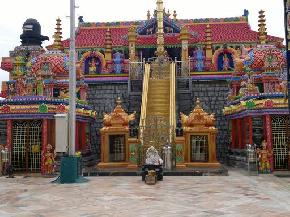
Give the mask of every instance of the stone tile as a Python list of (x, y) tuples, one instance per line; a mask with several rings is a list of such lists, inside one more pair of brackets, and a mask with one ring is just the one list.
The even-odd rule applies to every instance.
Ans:
[(52, 184), (53, 179), (32, 177), (28, 178), (18, 177), (14, 179), (0, 178), (0, 216), (3, 217), (64, 217), (68, 216), (72, 217), (77, 216), (89, 217), (100, 216), (163, 216), (167, 217), (182, 216), (232, 216), (237, 217), (242, 216), (261, 217), (290, 216), (290, 178), (278, 178), (271, 175), (248, 176), (241, 172), (237, 171), (230, 171), (230, 176), (188, 177), (164, 177), (164, 181), (152, 186), (146, 185), (141, 181), (141, 177), (91, 177), (89, 182), (81, 184), (62, 185), (58, 184)]

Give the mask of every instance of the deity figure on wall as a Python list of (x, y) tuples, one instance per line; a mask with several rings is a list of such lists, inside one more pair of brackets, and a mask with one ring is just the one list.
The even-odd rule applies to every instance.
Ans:
[(114, 54), (113, 57), (114, 67), (114, 71), (116, 74), (120, 74), (122, 71), (122, 65), (121, 65), (123, 61), (123, 57), (122, 53), (118, 52)]
[(47, 175), (52, 175), (54, 172), (55, 152), (54, 154), (53, 148), (51, 144), (48, 144), (46, 151), (44, 154), (44, 169), (45, 167), (44, 172)]
[(194, 53), (194, 54), (196, 58), (196, 65), (197, 71), (203, 71), (204, 67), (204, 54), (203, 50), (199, 47), (198, 48)]
[(224, 54), (223, 65), (223, 71), (228, 71), (229, 69), (229, 60), (226, 54)]
[(93, 57), (89, 63), (89, 74), (96, 74), (96, 62), (94, 58)]
[(259, 171), (262, 173), (270, 173), (271, 171), (271, 169), (270, 160), (273, 154), (273, 150), (271, 150), (267, 149), (266, 141), (264, 139), (262, 142), (262, 149), (257, 149), (258, 159), (259, 157)]
[(17, 80), (16, 84), (17, 88), (17, 89), (16, 91), (18, 96), (25, 96), (26, 94), (26, 85), (24, 80), (22, 76), (20, 76)]
[(15, 96), (16, 92), (15, 84), (14, 83), (10, 83), (9, 85), (8, 83), (8, 97), (10, 98), (14, 96)]
[(36, 83), (37, 95), (42, 96), (44, 91), (44, 86), (43, 81), (41, 77), (42, 76), (37, 76), (36, 81)]

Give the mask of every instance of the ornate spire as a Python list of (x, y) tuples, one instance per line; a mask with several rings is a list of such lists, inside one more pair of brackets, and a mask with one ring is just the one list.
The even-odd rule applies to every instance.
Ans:
[(260, 44), (266, 44), (267, 40), (267, 32), (266, 23), (265, 23), (266, 21), (264, 13), (266, 11), (261, 10), (260, 12), (259, 10), (259, 21), (258, 19), (259, 25), (258, 23), (259, 29), (258, 28), (259, 34), (259, 40)]
[(202, 106), (201, 106), (199, 98), (197, 98), (195, 107), (194, 108), (188, 116), (182, 113), (180, 113), (183, 126), (184, 127), (203, 128), (210, 128), (215, 129), (214, 124), (215, 126), (215, 119), (214, 114), (209, 114), (203, 110)]
[(58, 18), (56, 20), (56, 27), (55, 29), (56, 31), (53, 36), (54, 40), (53, 47), (53, 49), (58, 50), (63, 50), (62, 39), (62, 35), (61, 20), (62, 19)]
[(106, 61), (111, 61), (112, 59), (112, 45), (111, 30), (108, 28), (106, 32), (105, 39), (105, 57)]
[(147, 20), (150, 20), (151, 16), (150, 11), (149, 9), (147, 12)]
[(208, 24), (206, 27), (206, 59), (209, 61), (207, 62), (211, 62), (212, 58), (212, 33), (210, 25)]
[(111, 114), (104, 113), (103, 123), (105, 128), (106, 127), (119, 127), (127, 129), (129, 128), (129, 122), (134, 120), (135, 118), (136, 112), (133, 113), (129, 115), (129, 114), (125, 112), (125, 111), (122, 107), (122, 102), (120, 98), (119, 96), (116, 101), (116, 106)]

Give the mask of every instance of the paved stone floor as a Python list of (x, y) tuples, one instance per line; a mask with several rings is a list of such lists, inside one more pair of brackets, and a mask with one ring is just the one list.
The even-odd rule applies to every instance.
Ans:
[(127, 216), (148, 216), (152, 217), (157, 216), (183, 217), (190, 216), (230, 216), (237, 217), (241, 216), (254, 217), (279, 217), (290, 217), (290, 178), (278, 178), (271, 175), (247, 176), (244, 172), (238, 171), (230, 171), (229, 176), (189, 177), (165, 177), (164, 181), (152, 186), (146, 185), (141, 181), (141, 177), (91, 177), (89, 182), (81, 184), (51, 184), (52, 179), (47, 178), (27, 177), (29, 178), (18, 177), (14, 179), (8, 179), (0, 176), (0, 217), (71, 217), (80, 216), (84, 217)]

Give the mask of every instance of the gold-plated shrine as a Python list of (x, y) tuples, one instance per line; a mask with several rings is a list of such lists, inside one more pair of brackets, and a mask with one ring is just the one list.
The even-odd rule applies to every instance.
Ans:
[(181, 146), (179, 151), (177, 148), (177, 156), (178, 154), (181, 160), (177, 164), (177, 168), (190, 167), (216, 167), (220, 166), (216, 158), (216, 138), (217, 130), (214, 125), (215, 125), (215, 121), (214, 114), (209, 114), (204, 111), (200, 104), (200, 100), (197, 99), (195, 108), (193, 110), (188, 116), (182, 113), (180, 114), (184, 133), (183, 137), (176, 138), (176, 143)]
[(104, 127), (100, 130), (101, 136), (101, 162), (97, 166), (100, 168), (113, 168), (120, 167), (137, 168), (137, 147), (136, 147), (138, 143), (137, 139), (129, 138), (129, 122), (135, 120), (135, 113), (128, 115), (122, 107), (120, 98), (118, 98), (116, 102), (116, 106), (112, 113), (108, 114), (104, 113), (103, 123)]

